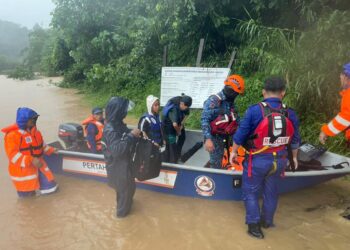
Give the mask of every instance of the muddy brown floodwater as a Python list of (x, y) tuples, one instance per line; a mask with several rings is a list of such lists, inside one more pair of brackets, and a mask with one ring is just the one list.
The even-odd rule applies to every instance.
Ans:
[[(153, 249), (179, 250), (232, 249), (350, 249), (350, 222), (338, 215), (350, 204), (350, 179), (338, 179), (311, 188), (281, 196), (275, 220), (276, 227), (265, 231), (265, 240), (253, 239), (246, 234), (246, 227), (244, 223), (244, 207), (242, 202), (214, 201), (173, 196), (141, 190), (136, 191), (134, 206), (129, 217), (119, 220), (115, 219), (115, 194), (106, 184), (88, 180), (81, 180), (70, 177), (55, 175), (61, 189), (58, 193), (50, 196), (25, 199), (18, 199), (7, 172), (7, 159), (2, 145), (0, 152), (0, 249), (99, 249)], [(0, 128), (14, 122), (16, 109), (20, 106), (29, 106), (41, 114), (37, 124), (48, 142), (56, 139), (58, 124), (64, 122), (80, 122), (89, 114), (90, 108), (83, 99), (84, 97), (69, 89), (62, 89), (49, 84), (49, 79), (44, 79), (29, 81), (19, 81), (0, 76)], [(3, 134), (0, 138), (3, 145)], [(60, 80), (55, 78), (50, 81)]]

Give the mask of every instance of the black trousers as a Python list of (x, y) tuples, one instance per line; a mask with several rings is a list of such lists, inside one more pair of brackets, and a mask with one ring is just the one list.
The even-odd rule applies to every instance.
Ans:
[(116, 194), (116, 204), (117, 202), (116, 216), (120, 218), (128, 215), (131, 209), (133, 201), (133, 195), (134, 197), (136, 187), (135, 180), (132, 174), (131, 167), (129, 164), (125, 164), (123, 161), (118, 164), (114, 164), (111, 168), (107, 168), (108, 177), (110, 186), (114, 187)]
[[(116, 197), (117, 205), (117, 209), (116, 213), (117, 217), (124, 217), (129, 214), (130, 211), (132, 206), (133, 201), (133, 197), (135, 193), (136, 186), (134, 178), (130, 175), (128, 178), (121, 180), (117, 181)], [(122, 179), (122, 177), (117, 177), (117, 179)]]
[[(165, 155), (163, 161), (173, 163), (177, 163), (179, 159), (181, 156), (182, 149), (185, 141), (186, 139), (186, 133), (184, 128), (181, 132), (180, 136), (178, 136), (177, 142), (170, 141), (169, 139), (169, 135), (167, 136), (166, 137), (166, 150)], [(176, 137), (175, 135), (172, 136)]]
[(116, 210), (116, 213), (117, 217), (121, 218), (127, 216), (129, 213), (131, 209), (133, 201), (133, 197), (135, 193), (135, 189), (136, 185), (134, 180), (127, 188), (120, 191), (116, 190), (117, 212)]

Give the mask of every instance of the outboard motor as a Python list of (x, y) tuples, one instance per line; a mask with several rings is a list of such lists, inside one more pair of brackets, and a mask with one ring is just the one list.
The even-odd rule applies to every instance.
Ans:
[(58, 134), (59, 138), (64, 142), (66, 150), (69, 150), (78, 151), (82, 152), (87, 150), (86, 142), (85, 141), (83, 128), (80, 124), (72, 123), (66, 123), (59, 125), (59, 129)]

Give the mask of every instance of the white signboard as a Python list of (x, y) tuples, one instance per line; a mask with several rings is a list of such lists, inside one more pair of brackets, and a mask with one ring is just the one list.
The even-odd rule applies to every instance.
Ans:
[[(100, 161), (87, 159), (64, 157), (63, 160), (63, 171), (86, 175), (91, 175), (96, 176), (107, 177), (106, 167), (104, 161)], [(161, 170), (159, 176), (153, 179), (148, 180), (143, 182), (137, 181), (138, 182), (155, 186), (159, 186), (169, 188), (174, 188), (175, 183), (177, 175), (177, 171)]]
[(162, 67), (161, 84), (161, 94), (160, 101), (162, 106), (166, 105), (167, 101), (172, 97), (181, 95), (183, 93), (187, 95), (192, 97), (193, 101), (192, 108), (202, 108), (205, 100), (211, 95), (215, 94), (220, 91), (223, 87), (224, 80), (225, 80), (229, 73), (229, 68), (212, 68), (190, 67)]

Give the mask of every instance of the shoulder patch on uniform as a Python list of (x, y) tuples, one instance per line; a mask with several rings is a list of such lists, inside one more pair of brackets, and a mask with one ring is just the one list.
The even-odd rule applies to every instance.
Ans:
[(216, 95), (211, 95), (208, 100), (210, 101), (209, 108), (212, 109), (216, 108), (220, 106), (221, 99), (220, 96), (219, 96), (215, 94)]
[(28, 144), (32, 143), (32, 139), (31, 136), (26, 136), (25, 139), (26, 143), (28, 143)]

